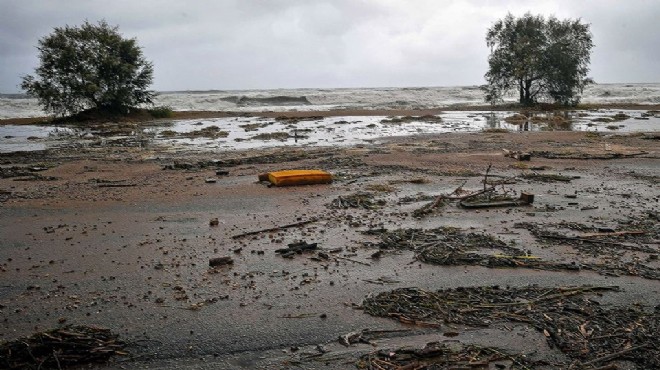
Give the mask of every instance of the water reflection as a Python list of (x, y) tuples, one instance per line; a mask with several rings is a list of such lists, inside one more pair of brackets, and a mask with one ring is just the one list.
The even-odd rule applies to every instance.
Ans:
[(0, 126), (0, 152), (26, 151), (62, 147), (104, 147), (108, 146), (177, 148), (184, 147), (190, 150), (232, 150), (284, 146), (346, 146), (370, 143), (384, 137), (405, 136), (454, 132), (472, 132), (486, 130), (502, 130), (523, 132), (544, 130), (620, 132), (651, 132), (660, 130), (660, 115), (643, 111), (628, 111), (624, 113), (608, 110), (591, 111), (539, 112), (516, 113), (512, 112), (481, 112), (459, 111), (442, 113), (435, 117), (333, 117), (298, 120), (282, 120), (257, 117), (236, 117), (199, 120), (186, 120), (157, 124), (125, 125), (109, 124), (86, 127), (74, 126), (12, 125)]

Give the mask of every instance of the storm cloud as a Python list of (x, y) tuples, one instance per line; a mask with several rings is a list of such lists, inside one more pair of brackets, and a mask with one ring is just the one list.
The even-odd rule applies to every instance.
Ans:
[(657, 21), (660, 17), (660, 1), (630, 0), (571, 1), (567, 0), (525, 1), (349, 0), (321, 1), (299, 0), (199, 0), (195, 1), (161, 0), (102, 1), (92, 0), (0, 0), (0, 93), (19, 92), (20, 76), (32, 73), (38, 63), (36, 45), (38, 40), (51, 32), (54, 27), (104, 19), (112, 25), (117, 25), (124, 36), (137, 38), (147, 58), (155, 64), (154, 90), (254, 89), (306, 87), (387, 87), (472, 85), (484, 83), (488, 52), (484, 39), (487, 27), (510, 12), (518, 16), (528, 12), (561, 18), (580, 18), (591, 25), (595, 45), (590, 74), (597, 82), (660, 82), (660, 68), (656, 65), (660, 57), (660, 30)]

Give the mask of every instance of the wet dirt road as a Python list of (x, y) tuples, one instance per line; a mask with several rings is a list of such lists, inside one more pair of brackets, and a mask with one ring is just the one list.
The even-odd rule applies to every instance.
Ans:
[[(0, 340), (10, 340), (39, 331), (67, 324), (104, 326), (121, 335), (133, 356), (113, 366), (156, 368), (279, 368), (299, 365), (303, 368), (347, 368), (360, 354), (379, 349), (444, 340), (491, 345), (544, 358), (563, 358), (563, 354), (548, 346), (542, 333), (523, 325), (474, 329), (450, 324), (439, 329), (404, 325), (394, 320), (369, 316), (356, 308), (366, 296), (406, 286), (432, 290), (471, 286), (525, 286), (531, 284), (547, 287), (586, 285), (621, 287), (596, 299), (613, 307), (635, 303), (651, 307), (660, 304), (657, 255), (659, 251), (657, 230), (659, 162), (655, 139), (639, 135), (598, 135), (542, 132), (457, 134), (394, 140), (378, 145), (355, 148), (310, 150), (307, 155), (273, 160), (248, 160), (263, 153), (245, 152), (230, 161), (215, 152), (180, 158), (174, 153), (155, 153), (133, 148), (4, 157), (4, 165), (47, 166), (38, 178), (12, 177), (0, 179), (5, 198), (0, 209), (0, 276)], [(411, 250), (389, 251), (378, 258), (372, 257), (378, 237), (363, 232), (374, 229), (430, 229), (443, 226), (458, 227), (467, 232), (487, 234), (551, 262), (614, 266), (636, 261), (647, 269), (647, 278), (635, 276), (635, 270), (596, 269), (575, 271), (454, 265), (440, 266), (419, 262)], [(464, 190), (481, 190), (484, 171), (491, 164), (491, 179), (510, 179), (497, 187), (518, 194), (523, 191), (535, 193), (535, 202), (528, 206), (475, 210), (462, 209), (453, 202), (423, 218), (412, 217), (412, 212), (428, 202), (428, 196), (450, 193), (463, 183)], [(590, 253), (569, 243), (541, 241), (517, 223), (531, 223), (572, 236), (584, 234), (576, 225), (592, 230), (621, 231), (629, 224), (647, 226), (642, 236), (626, 236)], [(272, 189), (255, 182), (258, 172), (290, 168), (323, 168), (334, 174), (334, 184)], [(332, 200), (361, 191), (369, 192), (382, 204), (374, 209), (329, 209)], [(363, 343), (347, 349), (335, 341), (341, 334), (366, 329), (387, 331), (374, 340), (376, 347)], [(328, 259), (311, 252), (284, 259), (274, 251), (299, 240), (317, 243)], [(529, 163), (502, 156), (502, 148), (538, 152)], [(523, 177), (524, 173), (559, 174), (571, 179), (557, 183)], [(306, 225), (241, 237), (242, 233), (315, 219)], [(231, 256), (233, 265), (209, 269), (210, 257)], [(213, 159), (219, 160), (212, 166), (164, 166), (173, 163), (195, 163)], [(303, 353), (314, 353), (318, 344), (330, 351), (318, 360)], [(587, 159), (615, 152), (622, 155), (614, 160)], [(617, 249), (617, 244), (638, 246), (634, 249)], [(442, 336), (447, 331), (458, 332), (457, 337)], [(216, 176), (217, 167), (230, 173)], [(567, 158), (546, 158), (559, 153)], [(219, 226), (208, 225), (216, 217)]]

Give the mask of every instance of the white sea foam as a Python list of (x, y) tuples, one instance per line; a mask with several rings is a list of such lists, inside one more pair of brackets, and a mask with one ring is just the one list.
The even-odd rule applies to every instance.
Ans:
[[(358, 109), (411, 109), (440, 108), (457, 105), (475, 105), (484, 104), (484, 93), (476, 86), (453, 87), (383, 88), (292, 89), (179, 92), (162, 92), (155, 98), (155, 104), (168, 106), (177, 111), (191, 110), (204, 111), (234, 111), (243, 112), (266, 111), (292, 111), (331, 110), (347, 108)], [(586, 103), (621, 103), (660, 104), (660, 82), (646, 84), (598, 84), (587, 86), (581, 100)], [(14, 95), (0, 95), (0, 119), (9, 118), (34, 117), (47, 115), (38, 107), (37, 100)], [(507, 101), (515, 101), (516, 96), (508, 96)]]

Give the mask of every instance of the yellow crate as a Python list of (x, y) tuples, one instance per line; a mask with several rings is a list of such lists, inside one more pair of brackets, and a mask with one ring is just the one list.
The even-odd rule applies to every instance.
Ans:
[(332, 175), (324, 171), (318, 170), (288, 170), (284, 171), (268, 172), (268, 179), (273, 185), (278, 186), (310, 185), (311, 184), (326, 184), (332, 182)]

